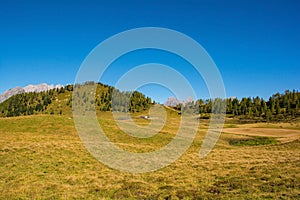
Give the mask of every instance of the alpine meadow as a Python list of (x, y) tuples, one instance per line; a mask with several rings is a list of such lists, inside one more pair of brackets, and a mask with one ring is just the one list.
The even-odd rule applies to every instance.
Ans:
[[(211, 100), (198, 100), (185, 105), (179, 105), (175, 107), (164, 107), (167, 113), (166, 123), (157, 135), (144, 139), (136, 138), (128, 135), (119, 128), (112, 115), (111, 98), (114, 88), (98, 83), (95, 104), (99, 121), (109, 139), (120, 147), (128, 151), (137, 152), (154, 151), (169, 143), (176, 134), (180, 123), (181, 113), (194, 111), (197, 107), (199, 114), (191, 120), (200, 120), (196, 137), (187, 152), (174, 163), (167, 167), (154, 173), (138, 174), (132, 174), (112, 169), (99, 162), (85, 149), (76, 132), (72, 115), (72, 85), (44, 92), (34, 93), (17, 94), (0, 104), (1, 116), (1, 196), (5, 199), (25, 198), (34, 199), (46, 198), (55, 199), (77, 198), (90, 199), (102, 198), (107, 199), (213, 199), (217, 198), (234, 199), (249, 199), (282, 198), (295, 199), (299, 197), (299, 156), (300, 130), (299, 111), (300, 93), (286, 91), (283, 95), (275, 94), (266, 102), (259, 98), (227, 99), (227, 116), (222, 135), (214, 149), (205, 159), (199, 159), (198, 152), (202, 143), (209, 125), (211, 109), (210, 104)], [(130, 99), (128, 110), (134, 122), (141, 126), (146, 126), (150, 121), (140, 116), (149, 116), (149, 106), (155, 106), (151, 99), (138, 92), (128, 93), (117, 91), (119, 95), (117, 99)], [(116, 108), (119, 112), (125, 110), (126, 106), (120, 101), (120, 107)], [(92, 100), (83, 98), (81, 104), (87, 105)], [(179, 112), (180, 106), (184, 107)], [(269, 117), (267, 112), (271, 112)]]
[(0, 2), (0, 199), (7, 200), (79, 199), (162, 200), (206, 200), (223, 199), (227, 200), (300, 199), (300, 12), (300, 1), (294, 0), (230, 0), (226, 1), (218, 0), (85, 0), (70, 1), (66, 0), (10, 0)]

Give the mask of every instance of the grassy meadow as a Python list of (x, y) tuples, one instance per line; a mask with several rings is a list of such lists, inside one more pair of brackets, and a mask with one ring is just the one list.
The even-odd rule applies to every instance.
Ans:
[[(81, 142), (75, 128), (72, 115), (40, 115), (24, 116), (0, 119), (0, 199), (300, 199), (300, 123), (273, 123), (239, 124), (229, 120), (225, 124), (222, 134), (217, 144), (211, 153), (203, 159), (199, 159), (199, 151), (208, 126), (209, 120), (201, 120), (194, 142), (185, 154), (172, 164), (158, 171), (140, 174), (132, 174), (111, 169), (98, 161), (87, 151)], [(99, 121), (110, 140), (124, 149), (129, 151), (138, 152), (152, 151), (162, 147), (172, 140), (178, 128), (180, 117), (176, 112), (168, 110), (166, 124), (158, 134), (150, 138), (144, 139), (134, 138), (122, 132), (116, 124), (110, 112), (98, 112)], [(140, 125), (147, 125), (150, 121), (140, 118), (141, 113), (132, 115), (135, 122)]]

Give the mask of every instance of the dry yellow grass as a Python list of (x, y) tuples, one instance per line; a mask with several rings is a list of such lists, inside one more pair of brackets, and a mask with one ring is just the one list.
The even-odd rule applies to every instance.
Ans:
[[(199, 152), (205, 133), (207, 125), (206, 121), (202, 122), (192, 145), (187, 152), (174, 163), (158, 171), (141, 174), (134, 174), (122, 172), (109, 168), (93, 158), (89, 152), (85, 149), (78, 136), (74, 127), (73, 120), (68, 116), (53, 116), (42, 115), (34, 116), (0, 119), (0, 199), (7, 199), (221, 199), (272, 199), (298, 199), (300, 194), (300, 140), (298, 139), (285, 143), (256, 146), (232, 146), (228, 143), (229, 139), (249, 138), (247, 136), (236, 134), (223, 134), (212, 152), (203, 159), (199, 159)], [(173, 137), (178, 127), (178, 114), (168, 112), (168, 122), (160, 134), (148, 139), (134, 139), (120, 132), (112, 118), (110, 113), (99, 113), (99, 123), (105, 126), (108, 137), (125, 149), (133, 151), (147, 151), (154, 150), (169, 142)], [(135, 122), (140, 124), (147, 123), (136, 114)], [(238, 130), (241, 125), (235, 125)], [(271, 126), (265, 123), (266, 127)]]

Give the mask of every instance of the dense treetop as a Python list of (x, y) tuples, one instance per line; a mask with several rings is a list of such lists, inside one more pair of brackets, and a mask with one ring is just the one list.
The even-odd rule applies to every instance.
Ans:
[(287, 90), (284, 94), (277, 93), (271, 96), (268, 100), (258, 97), (252, 98), (248, 97), (248, 98), (245, 97), (241, 99), (233, 98), (229, 98), (225, 100), (219, 99), (198, 100), (193, 102), (190, 102), (184, 105), (180, 104), (173, 108), (183, 112), (192, 112), (200, 114), (203, 118), (209, 118), (208, 114), (213, 113), (226, 113), (228, 117), (233, 117), (241, 119), (250, 119), (262, 121), (269, 121), (286, 120), (295, 118), (300, 116), (300, 92), (294, 90), (292, 91)]

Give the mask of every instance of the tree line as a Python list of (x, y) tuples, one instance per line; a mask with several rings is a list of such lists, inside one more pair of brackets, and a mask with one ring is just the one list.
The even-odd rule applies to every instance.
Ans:
[(241, 119), (253, 119), (265, 121), (290, 119), (295, 118), (300, 116), (300, 92), (295, 90), (291, 91), (287, 90), (283, 94), (277, 93), (271, 96), (268, 100), (258, 97), (252, 98), (248, 97), (248, 98), (245, 97), (241, 99), (233, 98), (227, 98), (226, 100), (218, 99), (212, 99), (204, 100), (200, 99), (194, 102), (189, 102), (184, 105), (180, 104), (174, 107), (176, 109), (182, 112), (192, 112), (197, 113), (203, 116), (208, 118), (208, 114), (213, 113), (225, 113), (229, 117), (237, 117)]
[[(63, 114), (66, 108), (71, 110), (73, 105), (79, 106), (85, 110), (111, 111), (124, 112), (140, 112), (149, 109), (151, 105), (155, 103), (152, 99), (137, 91), (130, 92), (126, 91), (121, 91), (111, 86), (100, 83), (91, 82), (87, 82), (83, 84), (69, 85), (59, 88), (37, 93), (33, 92), (20, 94), (15, 95), (0, 104), (0, 117), (8, 117), (24, 115), (29, 115), (42, 113), (49, 114)], [(277, 93), (271, 96), (268, 100), (258, 97), (253, 98), (247, 97), (240, 99), (235, 98), (219, 99), (220, 98), (204, 100), (202, 99), (173, 107), (182, 113), (193, 113), (200, 114), (200, 117), (209, 118), (211, 113), (226, 113), (227, 117), (243, 119), (251, 119), (263, 121), (268, 121), (292, 119), (300, 116), (300, 92), (295, 90), (291, 91), (287, 90), (283, 94)], [(55, 110), (59, 98), (66, 100), (59, 103), (66, 105), (61, 106), (61, 110)], [(90, 95), (92, 87), (96, 87), (95, 94)], [(72, 95), (80, 98), (75, 98), (77, 102), (73, 102)]]
[(65, 88), (56, 88), (58, 89), (53, 89), (48, 91), (40, 92), (39, 93), (33, 92), (27, 93), (17, 94), (8, 99), (0, 104), (0, 116), (3, 117), (10, 117), (24, 115), (31, 115), (37, 113), (43, 113), (47, 112), (48, 107), (56, 97), (59, 93), (64, 92)]

